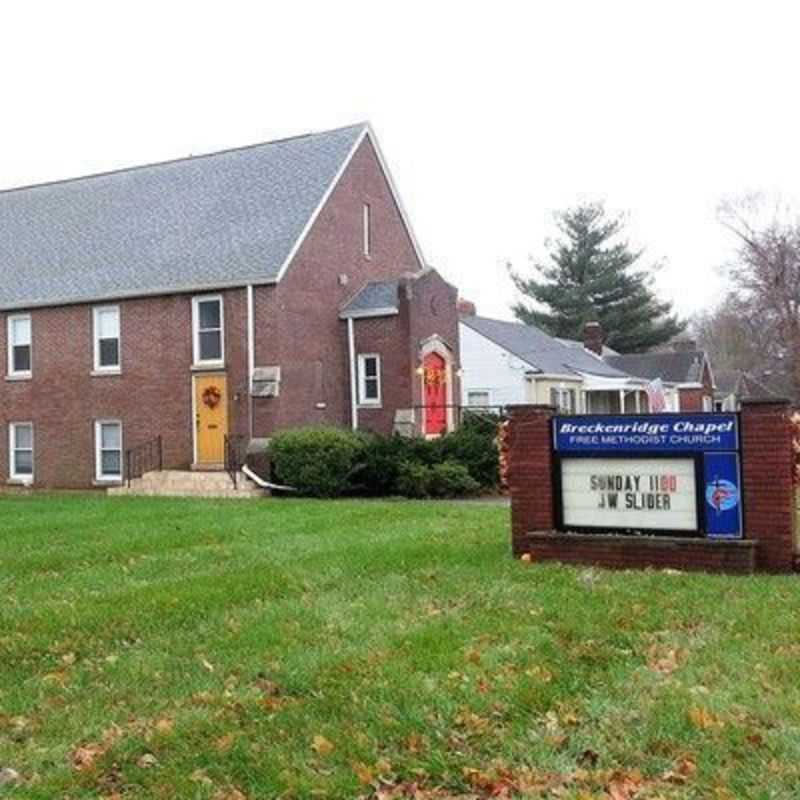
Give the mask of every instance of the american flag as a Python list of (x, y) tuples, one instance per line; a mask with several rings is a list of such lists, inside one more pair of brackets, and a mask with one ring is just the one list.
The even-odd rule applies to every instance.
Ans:
[(666, 408), (666, 401), (663, 384), (661, 378), (656, 378), (646, 385), (645, 390), (648, 398), (649, 412), (654, 413), (663, 412)]

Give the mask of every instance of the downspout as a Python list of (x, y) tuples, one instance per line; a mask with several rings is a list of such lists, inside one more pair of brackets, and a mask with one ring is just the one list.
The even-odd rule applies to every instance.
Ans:
[(357, 387), (354, 334), (354, 321), (352, 317), (347, 318), (348, 349), (350, 378), (351, 410), (351, 426), (354, 431), (358, 429)]
[(255, 364), (254, 319), (254, 290), (253, 285), (248, 285), (246, 293), (247, 303), (247, 361), (248, 377), (247, 381), (248, 401), (248, 424), (249, 438), (252, 439), (254, 432), (254, 410), (252, 390)]

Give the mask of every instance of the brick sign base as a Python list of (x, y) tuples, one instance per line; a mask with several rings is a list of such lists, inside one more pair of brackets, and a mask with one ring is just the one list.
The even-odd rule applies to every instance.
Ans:
[(792, 438), (788, 401), (745, 401), (740, 421), (743, 503), (745, 538), (738, 540), (713, 540), (705, 538), (592, 533), (582, 534), (556, 531), (551, 424), (555, 411), (551, 406), (516, 406), (511, 409), (508, 437), (508, 481), (512, 504), (512, 548), (515, 556), (529, 555), (532, 560), (548, 560), (616, 568), (638, 568), (649, 567), (736, 573), (767, 572), (791, 572), (794, 565), (794, 499)]

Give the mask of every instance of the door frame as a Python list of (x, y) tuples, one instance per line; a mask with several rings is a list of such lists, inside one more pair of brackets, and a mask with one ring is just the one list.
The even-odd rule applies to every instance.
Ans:
[(226, 431), (225, 436), (230, 428), (230, 412), (227, 373), (222, 370), (199, 370), (192, 373), (190, 382), (191, 396), (191, 420), (190, 420), (192, 435), (192, 467), (199, 466), (198, 458), (197, 437), (197, 413), (196, 382), (198, 378), (202, 378), (214, 376), (221, 376), (225, 378), (226, 404)]
[(436, 353), (444, 360), (446, 376), (446, 425), (445, 434), (454, 431), (453, 398), (454, 394), (453, 377), (453, 355), (451, 349), (437, 334), (430, 337), (421, 344), (419, 351), (420, 394), (422, 411), (421, 428), (422, 435), (426, 438), (436, 438), (440, 435), (433, 434), (429, 435), (425, 432), (426, 428), (427, 407), (425, 403), (425, 377), (424, 364), (426, 356), (432, 353)]

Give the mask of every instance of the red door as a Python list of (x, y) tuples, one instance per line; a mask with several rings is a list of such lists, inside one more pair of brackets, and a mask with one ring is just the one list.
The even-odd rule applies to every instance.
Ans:
[(441, 435), (447, 431), (447, 391), (445, 361), (441, 356), (435, 353), (429, 353), (424, 359), (423, 365), (424, 371), (425, 435)]

